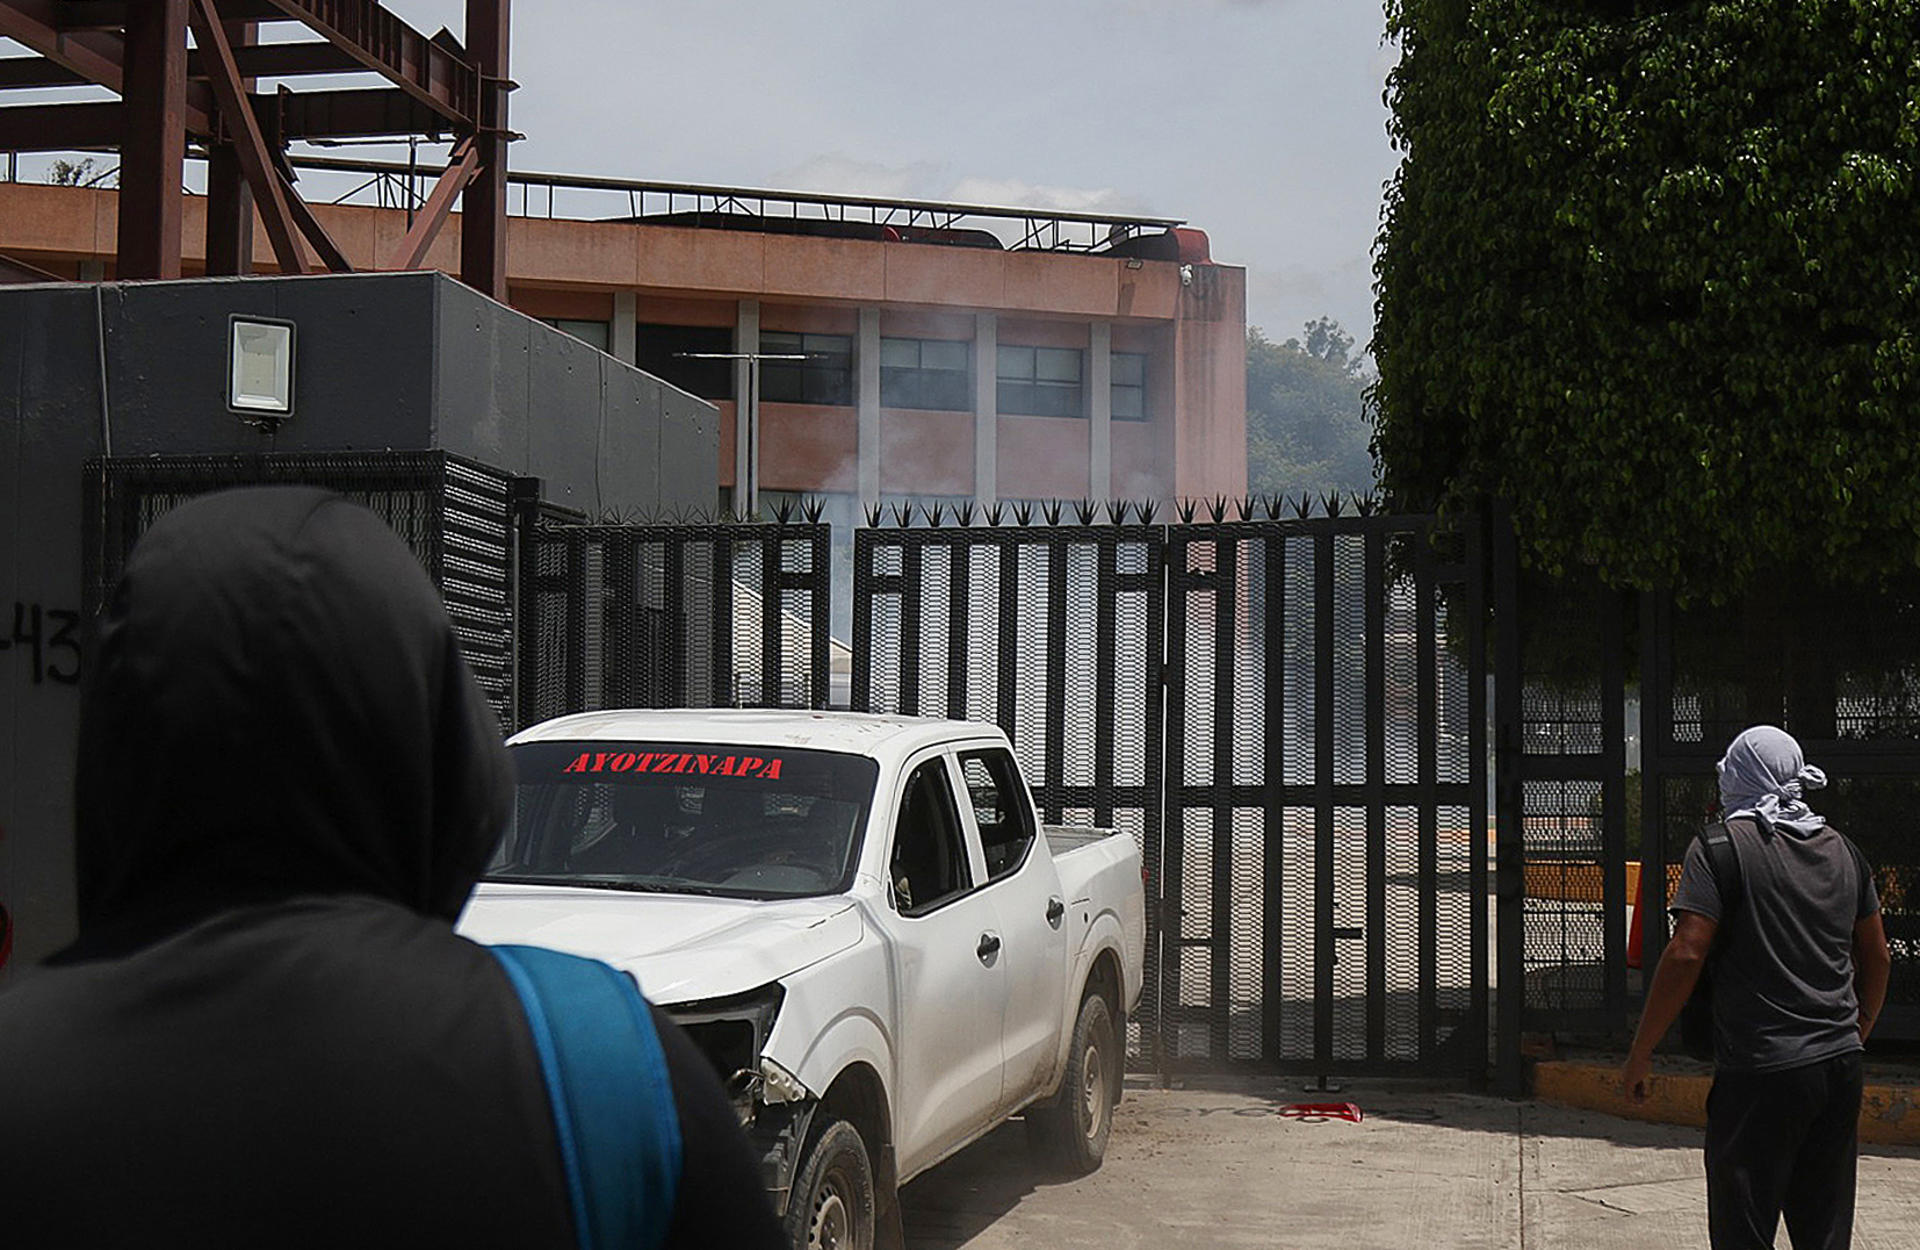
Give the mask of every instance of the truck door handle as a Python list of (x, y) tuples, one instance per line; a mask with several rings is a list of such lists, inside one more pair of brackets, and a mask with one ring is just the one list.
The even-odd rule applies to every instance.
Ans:
[(1049, 900), (1046, 911), (1046, 919), (1051, 927), (1058, 929), (1060, 925), (1065, 912), (1065, 905), (1061, 899), (1054, 897)]
[(975, 952), (983, 964), (989, 964), (1000, 949), (1002, 940), (996, 935), (989, 932), (981, 935)]

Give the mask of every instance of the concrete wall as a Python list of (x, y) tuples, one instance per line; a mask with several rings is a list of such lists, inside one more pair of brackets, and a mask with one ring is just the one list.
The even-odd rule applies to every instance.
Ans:
[[(413, 273), (68, 286), (0, 287), (0, 643), (0, 800), (0, 900), (15, 917), (16, 947), (0, 984), (71, 937), (73, 920), (70, 797), (76, 724), (79, 615), (82, 599), (82, 463), (108, 449), (115, 455), (439, 448), (542, 480), (545, 497), (592, 514), (711, 507), (716, 497), (717, 420), (714, 408), (436, 273)], [(234, 311), (291, 320), (297, 325), (294, 416), (272, 437), (245, 426), (225, 409), (228, 315)], [(100, 386), (102, 342), (108, 381), (104, 408)]]
[(434, 445), (518, 473), (542, 478), (544, 498), (598, 516), (713, 509), (717, 501), (720, 418), (714, 405), (684, 393), (580, 341), (489, 300), (450, 278), (425, 274), (403, 276), (433, 281), (439, 317), (433, 335)]
[[(622, 325), (736, 326), (744, 306), (756, 306), (763, 330), (855, 334), (875, 316), (879, 335), (972, 341), (997, 320), (997, 343), (1089, 347), (1094, 326), (1111, 337), (1112, 349), (1149, 356), (1150, 421), (1108, 429), (1044, 430), (1022, 416), (999, 421), (983, 384), (975, 386), (983, 412), (884, 418), (855, 405), (826, 409), (768, 404), (762, 415), (761, 483), (764, 488), (806, 492), (972, 494), (979, 498), (1080, 496), (1150, 498), (1237, 496), (1245, 492), (1245, 270), (1165, 260), (786, 235), (623, 222), (515, 217), (507, 223), (511, 303), (535, 316), (606, 321), (618, 355)], [(77, 274), (83, 262), (112, 269), (117, 193), (109, 189), (0, 183), (0, 251), (59, 274)], [(318, 203), (313, 209), (355, 263), (372, 267), (392, 256), (408, 226), (403, 210)], [(188, 198), (183, 235), (187, 272), (194, 272), (203, 246), (204, 199)], [(429, 265), (456, 265), (461, 221), (455, 213), (429, 256)], [(731, 484), (734, 468), (731, 400), (722, 406), (719, 481)], [(1088, 351), (1089, 426), (1098, 425), (1095, 352)], [(265, 270), (273, 266), (263, 230), (255, 231), (255, 260)], [(991, 353), (976, 356), (976, 368), (992, 380)], [(1015, 477), (1001, 482), (998, 469), (1015, 459)]]

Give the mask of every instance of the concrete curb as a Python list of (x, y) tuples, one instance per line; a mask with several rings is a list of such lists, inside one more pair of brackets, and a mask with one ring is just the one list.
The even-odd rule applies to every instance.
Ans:
[[(1588, 1061), (1542, 1060), (1533, 1065), (1531, 1081), (1533, 1097), (1543, 1102), (1643, 1121), (1699, 1127), (1706, 1125), (1705, 1105), (1712, 1077), (1693, 1073), (1658, 1073), (1652, 1079), (1649, 1099), (1641, 1104), (1632, 1101), (1620, 1090), (1618, 1065)], [(1869, 1071), (1860, 1118), (1860, 1137), (1863, 1142), (1886, 1145), (1920, 1146), (1920, 1083), (1892, 1082)]]

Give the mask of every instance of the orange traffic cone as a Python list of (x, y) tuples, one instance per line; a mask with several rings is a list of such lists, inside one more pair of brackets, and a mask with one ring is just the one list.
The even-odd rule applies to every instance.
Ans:
[(1633, 912), (1630, 924), (1626, 955), (1626, 966), (1637, 969), (1642, 967), (1643, 935), (1643, 901), (1646, 872), (1644, 863), (1636, 875), (1633, 902)]

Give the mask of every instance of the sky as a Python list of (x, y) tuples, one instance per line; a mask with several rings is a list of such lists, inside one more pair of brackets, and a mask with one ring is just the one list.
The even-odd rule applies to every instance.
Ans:
[[(1214, 259), (1249, 269), (1248, 321), (1283, 339), (1317, 316), (1334, 316), (1364, 345), (1372, 325), (1371, 254), (1384, 186), (1395, 166), (1381, 93), (1395, 53), (1384, 44), (1380, 0), (791, 0), (518, 0), (513, 10), (511, 125), (527, 137), (512, 148), (515, 169), (1180, 217), (1209, 233)], [(388, 0), (389, 7), (423, 32), (463, 27), (463, 0)]]
[[(1333, 316), (1364, 346), (1372, 327), (1371, 257), (1384, 187), (1395, 166), (1381, 93), (1395, 52), (1383, 43), (1381, 0), (686, 0), (519, 0), (513, 5), (511, 127), (527, 136), (511, 150), (514, 169), (711, 184), (1181, 217), (1209, 234), (1215, 260), (1248, 269), (1248, 321), (1278, 341), (1318, 316)], [(423, 33), (464, 27), (464, 0), (386, 0), (388, 7)]]

